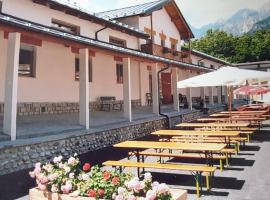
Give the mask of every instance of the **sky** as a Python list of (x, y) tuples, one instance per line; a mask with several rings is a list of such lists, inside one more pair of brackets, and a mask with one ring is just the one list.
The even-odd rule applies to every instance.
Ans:
[[(193, 26), (199, 28), (204, 25), (229, 18), (231, 16), (236, 12), (241, 9), (246, 8), (254, 9), (258, 9), (266, 3), (270, 3), (270, 0), (176, 0), (177, 3), (181, 11), (188, 22)], [(150, 2), (155, 0), (70, 0), (75, 1), (80, 5), (88, 9), (93, 12), (98, 12), (113, 9), (129, 6), (136, 5), (142, 3)]]

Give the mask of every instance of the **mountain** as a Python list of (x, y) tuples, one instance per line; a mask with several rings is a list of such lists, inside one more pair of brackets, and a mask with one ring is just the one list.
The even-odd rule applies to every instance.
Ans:
[(259, 21), (253, 25), (253, 26), (249, 32), (249, 33), (253, 33), (257, 31), (257, 30), (270, 29), (270, 16), (266, 18), (260, 21)]
[(195, 38), (199, 38), (205, 35), (206, 31), (210, 29), (216, 29), (225, 31), (234, 35), (241, 35), (241, 34), (249, 32), (253, 27), (258, 22), (270, 16), (270, 2), (264, 5), (259, 9), (258, 10), (246, 9), (242, 9), (237, 12), (229, 18), (226, 20), (221, 21), (211, 24), (209, 24), (205, 25), (200, 28), (196, 28), (191, 26), (191, 28), (195, 36)]

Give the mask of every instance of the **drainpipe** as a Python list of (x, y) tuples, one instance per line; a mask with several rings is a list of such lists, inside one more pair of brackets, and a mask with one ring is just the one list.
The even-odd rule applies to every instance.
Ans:
[(98, 33), (108, 28), (109, 27), (105, 26), (103, 28), (95, 32), (95, 40), (99, 40), (98, 37)]
[(169, 63), (167, 67), (162, 69), (158, 71), (157, 75), (158, 83), (158, 93), (159, 99), (158, 97), (159, 111), (159, 115), (164, 116), (162, 117), (166, 117), (168, 126), (168, 128), (170, 127), (170, 123), (169, 116), (165, 114), (161, 113), (161, 109), (160, 94), (160, 80), (159, 82), (160, 78), (160, 74), (164, 71), (168, 69), (169, 69), (170, 65)]

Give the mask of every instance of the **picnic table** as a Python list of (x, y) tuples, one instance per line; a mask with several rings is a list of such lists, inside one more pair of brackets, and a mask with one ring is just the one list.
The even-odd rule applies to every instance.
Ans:
[(161, 130), (150, 133), (153, 135), (168, 137), (175, 136), (188, 136), (193, 137), (191, 136), (200, 137), (219, 137), (224, 138), (224, 142), (230, 146), (230, 142), (232, 137), (237, 137), (240, 135), (240, 131), (203, 131), (185, 130)]
[(254, 121), (255, 123), (259, 124), (261, 124), (259, 123), (263, 121), (267, 118), (259, 117), (227, 117), (225, 118), (203, 118), (197, 119), (197, 121), (202, 122), (227, 122), (225, 123), (230, 122), (246, 122), (246, 121), (251, 123), (252, 125)]
[(231, 113), (233, 114), (227, 113), (217, 113), (209, 115), (212, 117), (231, 117), (229, 116), (234, 117), (256, 117), (267, 116), (263, 113)]
[(249, 123), (183, 123), (176, 125), (176, 127), (185, 128), (204, 128), (202, 127), (207, 128), (223, 128), (221, 127), (230, 128), (236, 128), (247, 127), (251, 124)]
[(256, 113), (257, 114), (261, 113), (265, 113), (268, 111), (266, 110), (262, 110), (258, 111), (223, 111), (219, 113), (226, 114), (233, 114), (238, 113), (236, 114), (247, 113), (252, 114)]
[(206, 162), (210, 164), (211, 165), (213, 165), (213, 152), (217, 152), (222, 150), (227, 146), (226, 144), (214, 143), (186, 143), (170, 142), (166, 142), (146, 141), (126, 141), (114, 145), (112, 146), (119, 148), (126, 148), (135, 149), (138, 163), (140, 161), (139, 154), (139, 150), (142, 149), (160, 149), (164, 150), (166, 149), (170, 151), (173, 150), (194, 151), (199, 152), (203, 152), (205, 156)]

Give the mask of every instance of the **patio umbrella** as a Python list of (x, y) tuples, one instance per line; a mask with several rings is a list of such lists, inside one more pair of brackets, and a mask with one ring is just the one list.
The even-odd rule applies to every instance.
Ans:
[(241, 95), (259, 95), (268, 93), (270, 90), (269, 88), (256, 86), (245, 86), (241, 87), (233, 91), (234, 94)]
[(223, 67), (215, 71), (196, 76), (182, 81), (177, 82), (177, 87), (179, 88), (200, 87), (204, 87), (225, 86), (236, 86), (245, 85), (247, 81), (250, 83), (257, 81), (266, 81), (270, 80), (270, 73), (268, 72), (264, 72), (252, 70), (240, 69), (235, 67), (231, 67), (227, 66), (228, 67)]
[(244, 85), (248, 82), (251, 83), (261, 81), (266, 81), (270, 80), (270, 73), (268, 72), (264, 72), (252, 70), (241, 69), (234, 67), (227, 66), (219, 69), (215, 71), (196, 76), (182, 81), (177, 82), (177, 87), (180, 88), (204, 87), (224, 86), (228, 86), (229, 104), (229, 110), (231, 110), (232, 94), (232, 86), (239, 86)]

